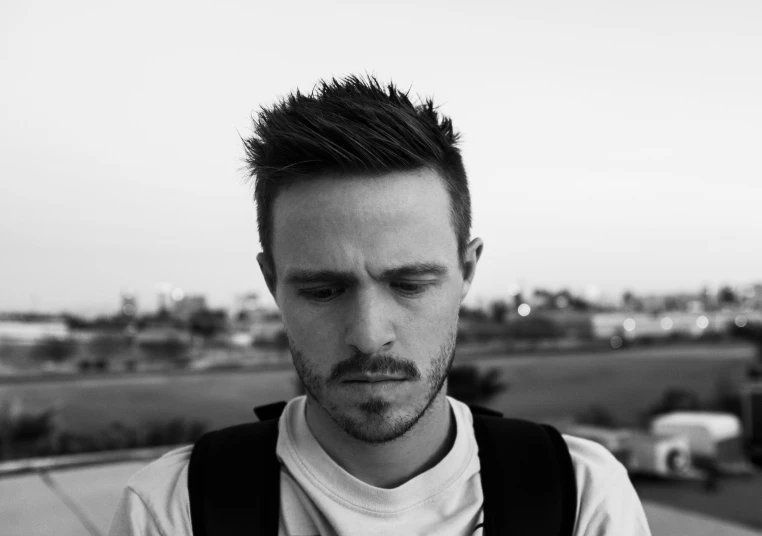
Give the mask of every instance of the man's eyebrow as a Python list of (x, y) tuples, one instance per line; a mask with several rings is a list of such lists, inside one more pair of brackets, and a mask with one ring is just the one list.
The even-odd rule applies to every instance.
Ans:
[(408, 264), (386, 270), (382, 273), (382, 278), (388, 280), (403, 277), (428, 276), (442, 276), (448, 274), (448, 269), (446, 265), (433, 262), (421, 262)]
[[(286, 283), (297, 284), (305, 284), (323, 282), (335, 282), (347, 284), (356, 283), (358, 279), (353, 273), (337, 270), (295, 268), (287, 271), (284, 279)], [(449, 273), (446, 265), (434, 262), (420, 262), (407, 264), (385, 270), (381, 275), (381, 279), (388, 280), (405, 277), (428, 276), (440, 277)]]

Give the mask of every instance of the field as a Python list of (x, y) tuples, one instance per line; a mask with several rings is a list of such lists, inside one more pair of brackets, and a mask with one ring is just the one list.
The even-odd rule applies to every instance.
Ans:
[[(488, 404), (508, 415), (543, 420), (564, 420), (597, 405), (606, 408), (621, 424), (632, 423), (669, 388), (678, 387), (692, 390), (706, 402), (712, 402), (722, 390), (734, 389), (742, 381), (746, 368), (754, 355), (754, 347), (735, 344), (717, 345), (681, 345), (579, 354), (514, 355), (510, 356), (463, 355), (456, 358), (456, 364), (471, 364), (481, 369), (498, 368), (509, 387)], [(296, 391), (295, 373), (289, 366), (267, 370), (238, 370), (191, 373), (169, 373), (150, 375), (120, 375), (73, 379), (57, 379), (0, 383), (0, 400), (17, 399), (28, 410), (57, 407), (62, 426), (74, 431), (85, 432), (99, 429), (113, 421), (134, 424), (150, 420), (166, 420), (179, 417), (202, 421), (212, 428), (253, 420), (253, 406), (292, 397)]]

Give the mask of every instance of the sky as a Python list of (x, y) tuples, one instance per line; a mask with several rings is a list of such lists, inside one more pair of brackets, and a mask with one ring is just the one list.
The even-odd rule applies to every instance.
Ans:
[(462, 149), (471, 185), (474, 217), (473, 235), (483, 237), (486, 246), (469, 299), (474, 304), (507, 296), (515, 286), (596, 290), (612, 297), (627, 289), (648, 294), (762, 280), (762, 3), (755, 1), (589, 1), (457, 2), (445, 1), (389, 2), (297, 1), (289, 2), (105, 2), (4, 0), (0, 12), (0, 310), (76, 311), (84, 314), (117, 310), (121, 291), (134, 290), (142, 310), (155, 309), (158, 285), (167, 283), (206, 297), (211, 306), (231, 306), (235, 295), (250, 291), (267, 294), (255, 257), (259, 249), (251, 188), (246, 182), (240, 137), (250, 134), (252, 114), (298, 87), (308, 91), (319, 78), (369, 72), (436, 101), (462, 134)]

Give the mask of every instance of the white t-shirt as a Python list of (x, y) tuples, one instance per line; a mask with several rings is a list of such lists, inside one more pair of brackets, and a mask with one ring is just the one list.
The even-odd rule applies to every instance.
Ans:
[[(434, 467), (396, 488), (384, 489), (368, 485), (349, 474), (328, 456), (311, 433), (305, 419), (305, 397), (298, 397), (289, 402), (280, 420), (276, 453), (281, 462), (280, 519), (279, 536), (386, 535), (394, 534), (480, 536), (483, 515), (480, 465), (470, 409), (464, 404), (448, 397), (455, 418), (456, 438), (451, 451)], [(564, 435), (574, 465), (578, 494), (575, 536), (651, 536), (642, 506), (623, 466), (603, 447), (593, 442)], [(129, 480), (112, 522), (110, 536), (147, 536), (192, 535), (187, 484), (188, 463), (192, 447), (188, 446), (170, 452), (141, 470)]]

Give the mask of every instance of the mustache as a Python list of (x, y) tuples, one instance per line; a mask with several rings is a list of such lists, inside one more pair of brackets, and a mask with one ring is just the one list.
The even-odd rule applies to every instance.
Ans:
[(340, 380), (344, 376), (350, 374), (376, 374), (381, 373), (393, 375), (403, 375), (413, 380), (420, 380), (421, 376), (421, 372), (413, 361), (388, 354), (370, 355), (357, 352), (348, 359), (340, 362), (332, 367), (330, 376), (328, 381), (332, 382)]

